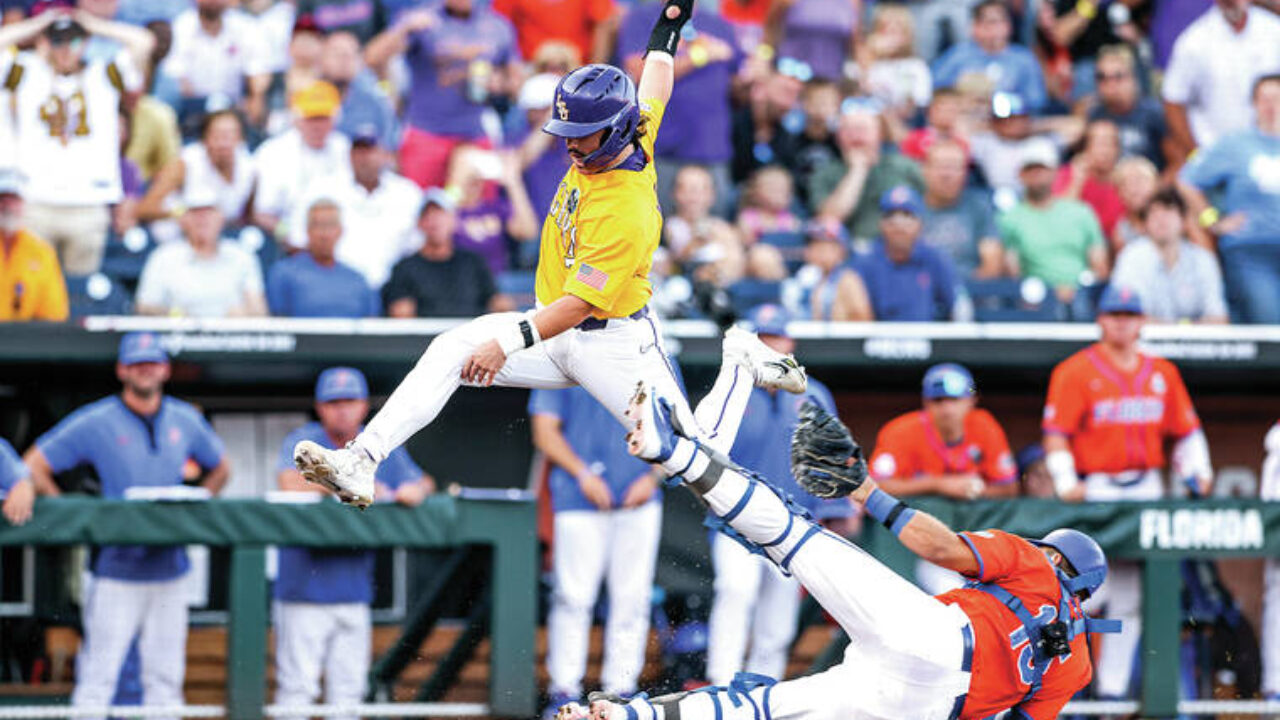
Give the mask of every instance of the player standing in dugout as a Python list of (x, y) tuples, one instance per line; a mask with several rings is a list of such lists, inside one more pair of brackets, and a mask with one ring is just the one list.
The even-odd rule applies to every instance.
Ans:
[(653, 290), (648, 279), (653, 254), (659, 245), (662, 219), (656, 191), (653, 145), (675, 82), (674, 57), (682, 28), (692, 14), (693, 0), (668, 0), (653, 29), (638, 89), (624, 72), (613, 66), (593, 63), (565, 75), (556, 88), (553, 115), (542, 130), (564, 139), (572, 163), (558, 189), (543, 227), (536, 277), (537, 310), (526, 313), (486, 314), (437, 337), (363, 432), (343, 449), (329, 450), (306, 440), (295, 446), (294, 459), (303, 476), (329, 488), (343, 501), (363, 507), (372, 502), (374, 469), (395, 448), (433, 420), (460, 385), (556, 389), (581, 384), (622, 423), (637, 377), (659, 388), (673, 402), (684, 427), (709, 446), (724, 452), (732, 442), (753, 384), (801, 393), (807, 384), (804, 371), (791, 356), (775, 352), (746, 330), (731, 327), (724, 335), (722, 368), (710, 392), (692, 413), (672, 373), (658, 321), (647, 306)]

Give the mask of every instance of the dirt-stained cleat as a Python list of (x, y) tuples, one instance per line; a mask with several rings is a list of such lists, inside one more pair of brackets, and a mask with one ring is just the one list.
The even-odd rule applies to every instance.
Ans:
[(778, 352), (767, 346), (754, 332), (735, 326), (726, 330), (723, 341), (723, 353), (727, 361), (735, 362), (750, 372), (756, 385), (768, 389), (782, 389), (795, 394), (803, 394), (807, 387), (807, 376), (805, 368), (797, 362), (792, 355)]

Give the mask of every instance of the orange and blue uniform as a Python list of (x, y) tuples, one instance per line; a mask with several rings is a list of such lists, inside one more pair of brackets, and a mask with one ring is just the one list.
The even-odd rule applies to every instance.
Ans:
[(662, 216), (656, 200), (656, 173), (654, 167), (654, 143), (666, 106), (654, 98), (639, 102), (644, 132), (637, 138), (644, 166), (632, 168), (630, 162), (607, 172), (584, 173), (572, 165), (559, 186), (543, 226), (535, 288), (538, 304), (545, 306), (565, 295), (577, 296), (594, 306), (593, 317), (602, 319), (628, 317), (645, 307), (653, 291), (647, 276), (661, 236)]
[(879, 432), (870, 465), (871, 473), (876, 479), (893, 478), (907, 479), (924, 475), (978, 475), (989, 485), (1004, 485), (1016, 481), (1016, 471), (1005, 432), (988, 411), (977, 407), (966, 415), (963, 428), (963, 437), (959, 443), (948, 444), (941, 437), (926, 411), (920, 410), (904, 414), (890, 421)]
[[(1021, 622), (1012, 611), (989, 593), (973, 588), (961, 588), (936, 596), (939, 601), (960, 607), (970, 619), (974, 640), (973, 669), (969, 690), (960, 720), (985, 718), (1007, 709), (1014, 708), (1013, 718), (1023, 717), (1039, 720), (1055, 718), (1067, 701), (1092, 679), (1092, 667), (1085, 635), (1081, 633), (1072, 638), (1070, 654), (1054, 659), (1044, 673), (1039, 690), (1029, 699), (1024, 699), (1032, 685), (1032, 647)], [(1057, 618), (1062, 599), (1062, 587), (1055, 569), (1043, 552), (1025, 539), (997, 530), (959, 533), (979, 561), (979, 571), (970, 579), (998, 585), (1019, 599), (1037, 619), (1050, 623)], [(1067, 604), (1072, 620), (1084, 618), (1078, 600), (1071, 598)]]
[(1069, 438), (1077, 469), (1083, 475), (1096, 472), (1109, 473), (1163, 468), (1165, 461), (1162, 444), (1165, 436), (1182, 437), (1200, 428), (1200, 422), (1179, 371), (1170, 361), (1141, 354), (1136, 370), (1126, 372), (1112, 364), (1097, 344), (1076, 353), (1060, 363), (1052, 372), (1042, 425), (1045, 434), (1061, 434)]

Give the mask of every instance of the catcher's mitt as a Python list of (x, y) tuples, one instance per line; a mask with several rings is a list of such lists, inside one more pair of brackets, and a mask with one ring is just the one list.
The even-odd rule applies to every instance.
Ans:
[(847, 496), (862, 485), (867, 476), (867, 468), (862, 449), (839, 419), (822, 408), (811, 400), (807, 400), (801, 408), (799, 420), (792, 437), (791, 450), (791, 463), (793, 476), (805, 491), (819, 498), (834, 498)]

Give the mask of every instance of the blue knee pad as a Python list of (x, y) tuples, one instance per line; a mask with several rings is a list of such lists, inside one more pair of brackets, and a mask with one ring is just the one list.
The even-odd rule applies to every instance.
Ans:
[[(789, 563), (796, 553), (811, 537), (821, 532), (821, 527), (815, 523), (812, 513), (789, 494), (776, 486), (757, 473), (745, 469), (739, 466), (734, 466), (734, 470), (748, 479), (747, 491), (729, 512), (720, 517), (710, 512), (704, 520), (704, 526), (720, 532), (744, 547), (751, 553), (767, 557), (766, 549), (780, 544), (789, 536), (797, 519), (810, 524), (804, 535), (784, 558), (776, 563), (783, 573), (789, 576)], [(784, 531), (777, 537), (769, 542), (757, 543), (748, 539), (732, 527), (730, 523), (746, 508), (751, 498), (760, 486), (764, 486), (766, 492), (770, 491), (781, 500), (790, 515)]]

